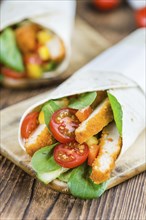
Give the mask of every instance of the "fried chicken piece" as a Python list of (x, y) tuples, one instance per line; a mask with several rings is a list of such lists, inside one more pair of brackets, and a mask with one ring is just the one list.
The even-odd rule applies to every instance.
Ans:
[(89, 138), (95, 135), (101, 131), (107, 124), (113, 120), (113, 115), (109, 100), (106, 98), (93, 112), (86, 120), (81, 123), (79, 127), (75, 130), (76, 141), (80, 143), (80, 144), (87, 141)]
[(26, 152), (31, 156), (38, 150), (41, 148), (52, 144), (54, 140), (53, 140), (52, 136), (49, 131), (46, 125), (44, 124), (42, 124), (37, 127), (37, 128), (29, 138), (25, 140), (25, 144)]
[(92, 172), (90, 176), (90, 177), (94, 183), (99, 184), (109, 179), (112, 171), (113, 170), (115, 166), (115, 162), (121, 150), (122, 145), (122, 141), (117, 129), (115, 123), (110, 123), (108, 126), (103, 129), (102, 134), (100, 141), (99, 148), (99, 152), (97, 157), (94, 161), (92, 165)]
[(47, 48), (48, 47), (51, 58), (53, 61), (60, 62), (64, 59), (65, 55), (65, 49), (63, 41), (57, 37), (53, 37), (47, 44)]
[(27, 53), (35, 51), (35, 50), (37, 46), (37, 40), (36, 36), (37, 32), (41, 29), (40, 28), (38, 25), (30, 23), (26, 23), (28, 24), (25, 24), (17, 28), (15, 32), (16, 36), (16, 40), (18, 45), (20, 49), (23, 53)]

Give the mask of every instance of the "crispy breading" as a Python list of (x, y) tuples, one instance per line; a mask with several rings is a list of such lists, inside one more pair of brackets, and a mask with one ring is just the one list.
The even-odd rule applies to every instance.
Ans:
[(37, 42), (36, 34), (40, 29), (40, 27), (38, 25), (30, 23), (26, 24), (25, 24), (17, 28), (15, 32), (16, 36), (17, 43), (21, 51), (24, 53), (32, 52), (36, 50)]
[(88, 118), (88, 119), (81, 123), (79, 127), (76, 129), (75, 133), (77, 142), (81, 143), (85, 142), (91, 137), (95, 135), (101, 131), (107, 124), (113, 120), (113, 115), (109, 100), (106, 98), (93, 112)]
[(107, 127), (103, 129), (102, 135), (100, 140), (99, 149), (99, 153), (97, 157), (94, 161), (92, 165), (92, 172), (90, 176), (91, 180), (97, 184), (99, 184), (109, 179), (112, 171), (113, 170), (115, 166), (115, 162), (121, 150), (122, 144), (121, 138), (114, 123), (112, 123), (107, 126)]
[(54, 140), (48, 129), (45, 125), (40, 125), (38, 126), (42, 126), (42, 127), (39, 132), (38, 134), (38, 130), (33, 133), (28, 139), (25, 144), (26, 152), (31, 156), (38, 150), (41, 148), (52, 144)]

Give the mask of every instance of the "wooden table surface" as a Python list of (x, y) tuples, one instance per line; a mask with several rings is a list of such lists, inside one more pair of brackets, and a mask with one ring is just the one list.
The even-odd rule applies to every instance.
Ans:
[[(48, 219), (52, 220), (65, 219), (83, 219), (116, 220), (144, 220), (146, 216), (146, 205), (145, 198), (146, 194), (145, 177), (145, 173), (143, 173), (105, 192), (101, 198), (87, 201), (73, 198), (71, 195), (64, 195), (47, 188), (38, 181), (35, 180), (5, 158), (1, 156), (0, 158), (1, 162), (1, 177), (0, 184), (1, 182), (0, 197), (0, 211), (1, 219), (16, 219), (14, 220), (23, 219)], [(95, 10), (93, 8), (87, 1), (82, 0), (78, 2), (77, 14), (98, 31), (98, 32), (110, 45), (114, 44), (126, 36), (131, 32), (136, 29), (133, 12), (127, 4), (123, 3), (123, 5), (116, 10), (106, 13), (102, 13)], [(29, 89), (26, 90), (16, 91), (9, 89), (1, 88), (1, 109), (2, 109), (18, 102), (41, 93), (47, 91), (48, 87), (41, 87), (34, 90)]]

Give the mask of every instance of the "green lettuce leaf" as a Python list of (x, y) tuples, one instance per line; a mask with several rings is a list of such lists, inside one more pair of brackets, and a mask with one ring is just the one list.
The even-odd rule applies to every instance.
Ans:
[(91, 199), (100, 197), (106, 189), (107, 187), (107, 182), (105, 182), (101, 184), (98, 185), (94, 183), (93, 182), (89, 177), (89, 175), (91, 171), (89, 167), (85, 164), (82, 165), (74, 169), (73, 170), (70, 177), (68, 182), (68, 186), (72, 194), (73, 195), (82, 199)]
[(11, 68), (21, 73), (22, 72), (24, 71), (24, 67), (22, 57), (20, 52), (16, 44), (16, 41), (14, 32), (11, 28), (7, 28), (1, 33), (0, 38), (0, 62), (6, 66)]
[(60, 180), (64, 182), (68, 182), (70, 177), (72, 173), (72, 169), (70, 169), (70, 170), (66, 172), (61, 174), (58, 178)]
[(53, 61), (52, 61), (47, 64), (43, 65), (43, 72), (51, 71), (55, 69), (57, 66), (57, 64)]
[(95, 92), (89, 92), (87, 93), (81, 94), (76, 98), (72, 98), (70, 101), (69, 107), (71, 108), (78, 109), (79, 109), (79, 110), (91, 105), (94, 101), (96, 99), (97, 93)]
[(47, 104), (46, 102), (42, 108), (43, 113), (44, 112), (45, 123), (48, 127), (51, 118), (54, 112), (60, 109), (60, 106), (56, 104), (53, 100), (48, 101)]
[(3, 81), (4, 76), (1, 74), (0, 75), (0, 82)]
[(47, 146), (35, 152), (35, 154), (33, 156), (31, 161), (32, 167), (36, 172), (46, 172), (55, 170), (61, 167), (54, 161), (53, 154), (53, 148), (59, 143), (56, 143), (50, 146)]
[(108, 93), (108, 97), (111, 105), (111, 109), (112, 107), (115, 122), (120, 135), (122, 136), (122, 121), (123, 115), (122, 108), (119, 102), (118, 101), (112, 94)]
[(46, 184), (47, 184), (61, 175), (62, 173), (67, 171), (68, 169), (62, 167), (55, 162), (53, 155), (53, 148), (59, 143), (54, 143), (56, 144), (42, 148), (36, 152), (35, 153), (32, 158), (31, 162), (33, 170), (35, 171), (38, 178), (38, 179)]

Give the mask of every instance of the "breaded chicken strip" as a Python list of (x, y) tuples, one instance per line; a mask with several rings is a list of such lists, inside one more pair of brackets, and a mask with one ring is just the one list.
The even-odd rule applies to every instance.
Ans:
[(37, 127), (37, 128), (29, 138), (25, 140), (27, 141), (25, 143), (26, 152), (31, 156), (38, 150), (43, 147), (50, 145), (53, 143), (53, 139), (46, 125), (44, 124), (42, 124)]
[(22, 52), (25, 53), (32, 52), (36, 50), (37, 43), (36, 38), (36, 34), (40, 29), (40, 27), (38, 25), (29, 23), (30, 24), (26, 24), (21, 26), (17, 28), (15, 32), (18, 45)]
[(92, 172), (90, 178), (97, 184), (99, 184), (109, 179), (112, 171), (113, 170), (115, 166), (115, 162), (120, 152), (122, 145), (121, 137), (120, 136), (116, 127), (115, 123), (110, 123), (108, 126), (103, 129), (102, 135), (100, 140), (99, 149), (99, 153), (97, 157), (94, 161), (92, 165)]
[(52, 38), (47, 44), (47, 48), (48, 47), (51, 58), (53, 61), (60, 62), (65, 56), (65, 48), (62, 40), (57, 37)]
[(80, 125), (76, 130), (75, 133), (77, 142), (81, 143), (80, 144), (87, 141), (89, 138), (95, 135), (101, 131), (107, 124), (113, 120), (113, 115), (109, 100), (106, 98), (93, 112), (88, 118), (87, 120), (83, 121)]

